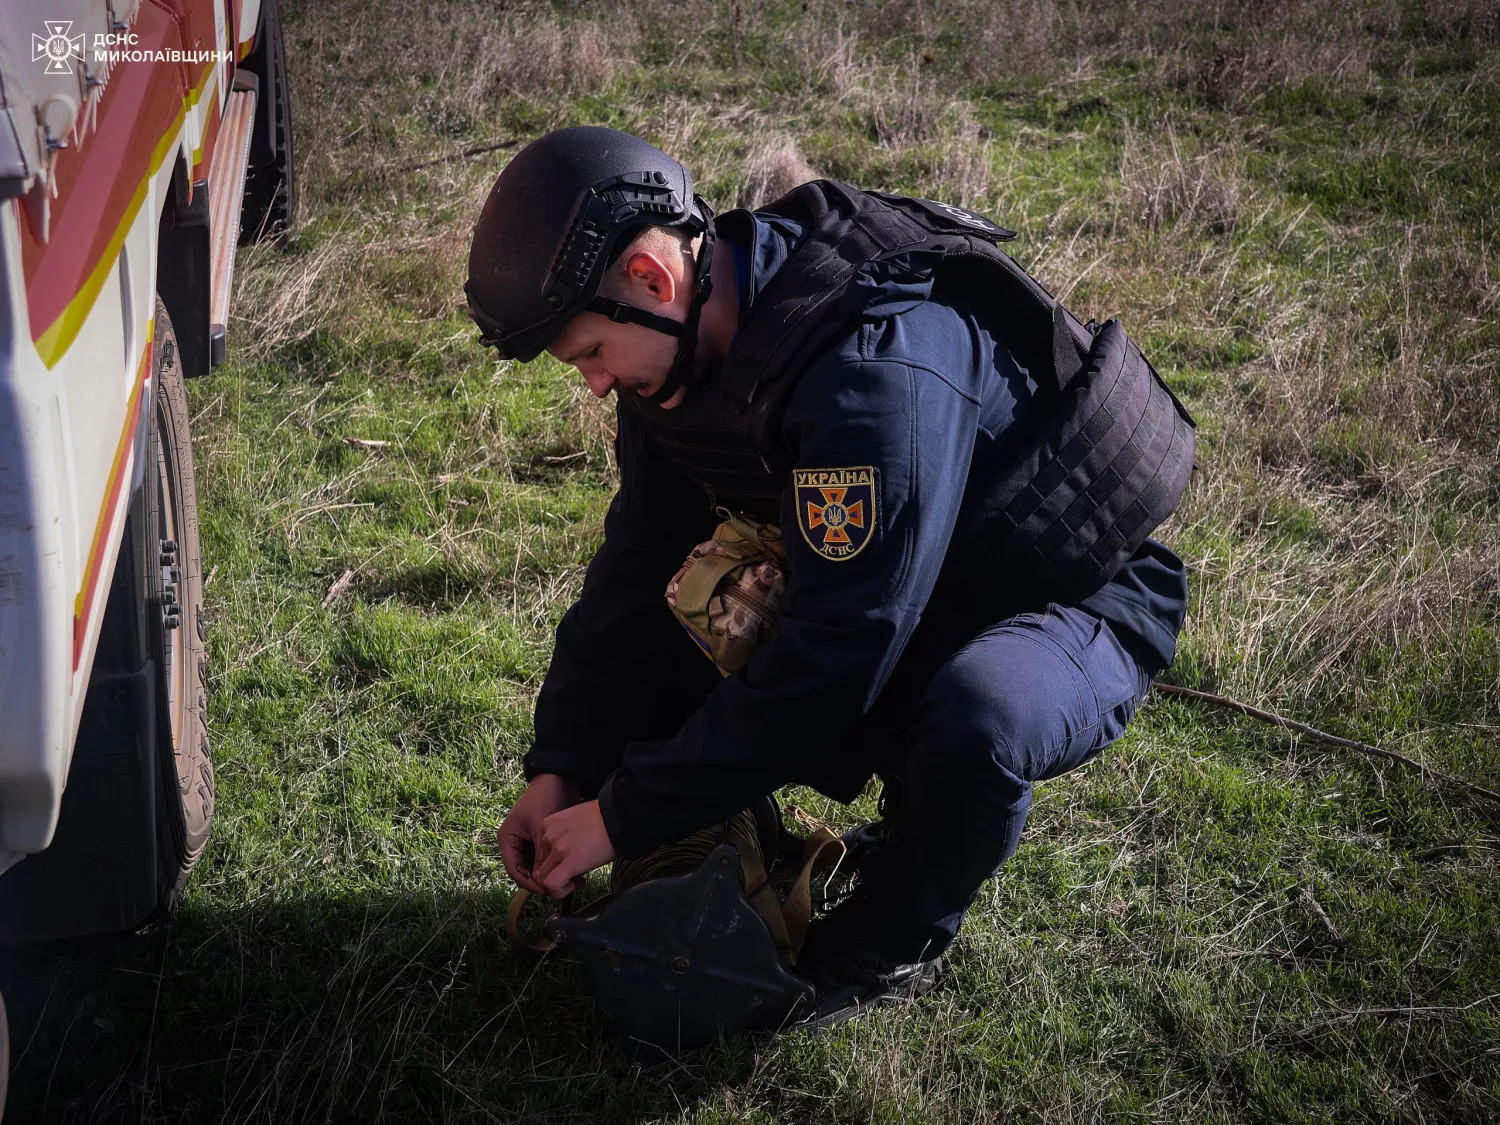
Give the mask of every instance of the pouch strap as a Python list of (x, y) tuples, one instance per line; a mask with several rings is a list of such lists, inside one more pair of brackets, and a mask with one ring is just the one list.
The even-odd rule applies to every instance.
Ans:
[(505, 924), (507, 936), (512, 947), (518, 952), (539, 954), (547, 952), (553, 948), (553, 941), (545, 937), (534, 939), (527, 938), (520, 930), (520, 918), (526, 903), (532, 896), (532, 892), (520, 887), (512, 897), (507, 909)]
[(819, 828), (804, 844), (802, 863), (785, 901), (778, 900), (758, 851), (753, 848), (736, 833), (730, 833), (730, 839), (739, 851), (746, 895), (770, 931), (784, 967), (793, 966), (806, 938), (811, 916), (811, 881), (814, 873), (835, 863), (843, 857), (845, 849), (844, 841), (826, 828)]
[(753, 522), (742, 515), (721, 507), (717, 510), (724, 520), (715, 531), (715, 539), (721, 542), (727, 542), (726, 527), (742, 540), (757, 547), (769, 557), (773, 557), (784, 565), (787, 561), (787, 554), (780, 528), (775, 524)]
[(758, 849), (736, 832), (731, 831), (727, 836), (738, 852), (740, 857), (745, 894), (770, 932), (778, 952), (778, 957), (785, 968), (795, 964), (797, 947), (792, 942), (783, 908), (769, 880), (766, 868)]
[(804, 845), (802, 865), (798, 875), (781, 908), (789, 939), (794, 950), (799, 952), (805, 940), (811, 917), (811, 882), (814, 872), (835, 864), (843, 858), (846, 848), (843, 840), (825, 827), (819, 827)]

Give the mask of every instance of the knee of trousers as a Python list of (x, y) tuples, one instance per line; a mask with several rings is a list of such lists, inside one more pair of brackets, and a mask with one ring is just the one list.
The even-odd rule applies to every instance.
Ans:
[(1010, 804), (1027, 800), (1031, 786), (1017, 769), (1011, 739), (1018, 733), (1002, 707), (992, 706), (990, 701), (930, 691), (918, 708), (906, 735), (906, 753), (901, 777), (905, 788), (940, 786), (951, 800), (962, 801), (965, 796)]
[(938, 770), (955, 782), (965, 778), (1010, 790), (1018, 800), (1029, 793), (1030, 783), (1049, 774), (1063, 749), (1081, 738), (1089, 740), (1097, 729), (1098, 715), (1092, 691), (1066, 656), (1046, 644), (1019, 635), (1005, 642), (958, 654), (935, 675), (916, 710), (907, 738), (907, 767), (926, 772)]

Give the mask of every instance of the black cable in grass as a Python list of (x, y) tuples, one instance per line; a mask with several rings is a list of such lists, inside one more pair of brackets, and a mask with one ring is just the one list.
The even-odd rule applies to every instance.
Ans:
[(472, 147), (461, 151), (433, 159), (399, 167), (396, 171), (409, 172), (489, 153), (513, 147), (520, 143), (520, 139), (510, 139), (504, 141)]
[(1431, 779), (1464, 789), (1493, 801), (1500, 802), (1500, 793), (1426, 765), (1396, 752), (1334, 735), (1305, 724), (1224, 696), (1153, 680), (1152, 687), (1165, 693), (1209, 702), (1263, 721), (1289, 729), (1329, 744), (1353, 750), (1366, 755), (1383, 758), (1406, 766)]

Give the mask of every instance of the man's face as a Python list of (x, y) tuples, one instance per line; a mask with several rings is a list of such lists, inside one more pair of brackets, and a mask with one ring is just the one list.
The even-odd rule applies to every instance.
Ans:
[(546, 350), (555, 357), (576, 367), (595, 396), (602, 399), (612, 391), (648, 396), (659, 390), (669, 374), (675, 358), (677, 340), (639, 325), (614, 323), (602, 315), (586, 312), (575, 317), (563, 332)]
[[(677, 339), (639, 325), (616, 323), (597, 313), (583, 312), (576, 316), (546, 350), (554, 357), (577, 368), (594, 395), (602, 399), (612, 391), (648, 396), (663, 387), (676, 357)], [(645, 251), (630, 254), (622, 289), (609, 294), (616, 299), (660, 316), (685, 322), (689, 299), (679, 276), (656, 255)]]

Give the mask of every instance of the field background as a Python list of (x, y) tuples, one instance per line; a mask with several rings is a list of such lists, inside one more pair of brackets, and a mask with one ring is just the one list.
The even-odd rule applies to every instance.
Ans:
[[(209, 712), (220, 799), (213, 841), (175, 919), (121, 943), (36, 953), (7, 1121), (306, 1122), (1496, 1121), (1500, 1104), (1500, 819), (1481, 800), (1199, 705), (1153, 697), (1118, 747), (1087, 771), (1041, 786), (1028, 841), (981, 898), (934, 996), (824, 1037), (738, 1038), (655, 1071), (634, 1069), (602, 1029), (572, 964), (519, 961), (497, 936), (510, 891), (491, 846), (493, 830), (513, 800), (554, 625), (578, 589), (612, 489), (611, 410), (550, 359), (518, 369), (480, 350), (460, 302), (470, 229), (489, 185), (514, 147), (460, 154), (586, 121), (638, 132), (688, 163), (715, 204), (756, 203), (813, 174), (964, 203), (1022, 232), (1012, 251), (1083, 316), (1120, 315), (1199, 418), (1201, 476), (1164, 534), (1190, 563), (1194, 597), (1174, 681), (1230, 694), (1500, 788), (1500, 18), (1488, 3), (929, 0), (583, 0), (555, 5), (286, 0), (300, 187), (293, 236), (241, 252), (229, 365), (191, 386), (211, 643)], [(871, 814), (803, 793), (793, 799), (841, 825)]]

